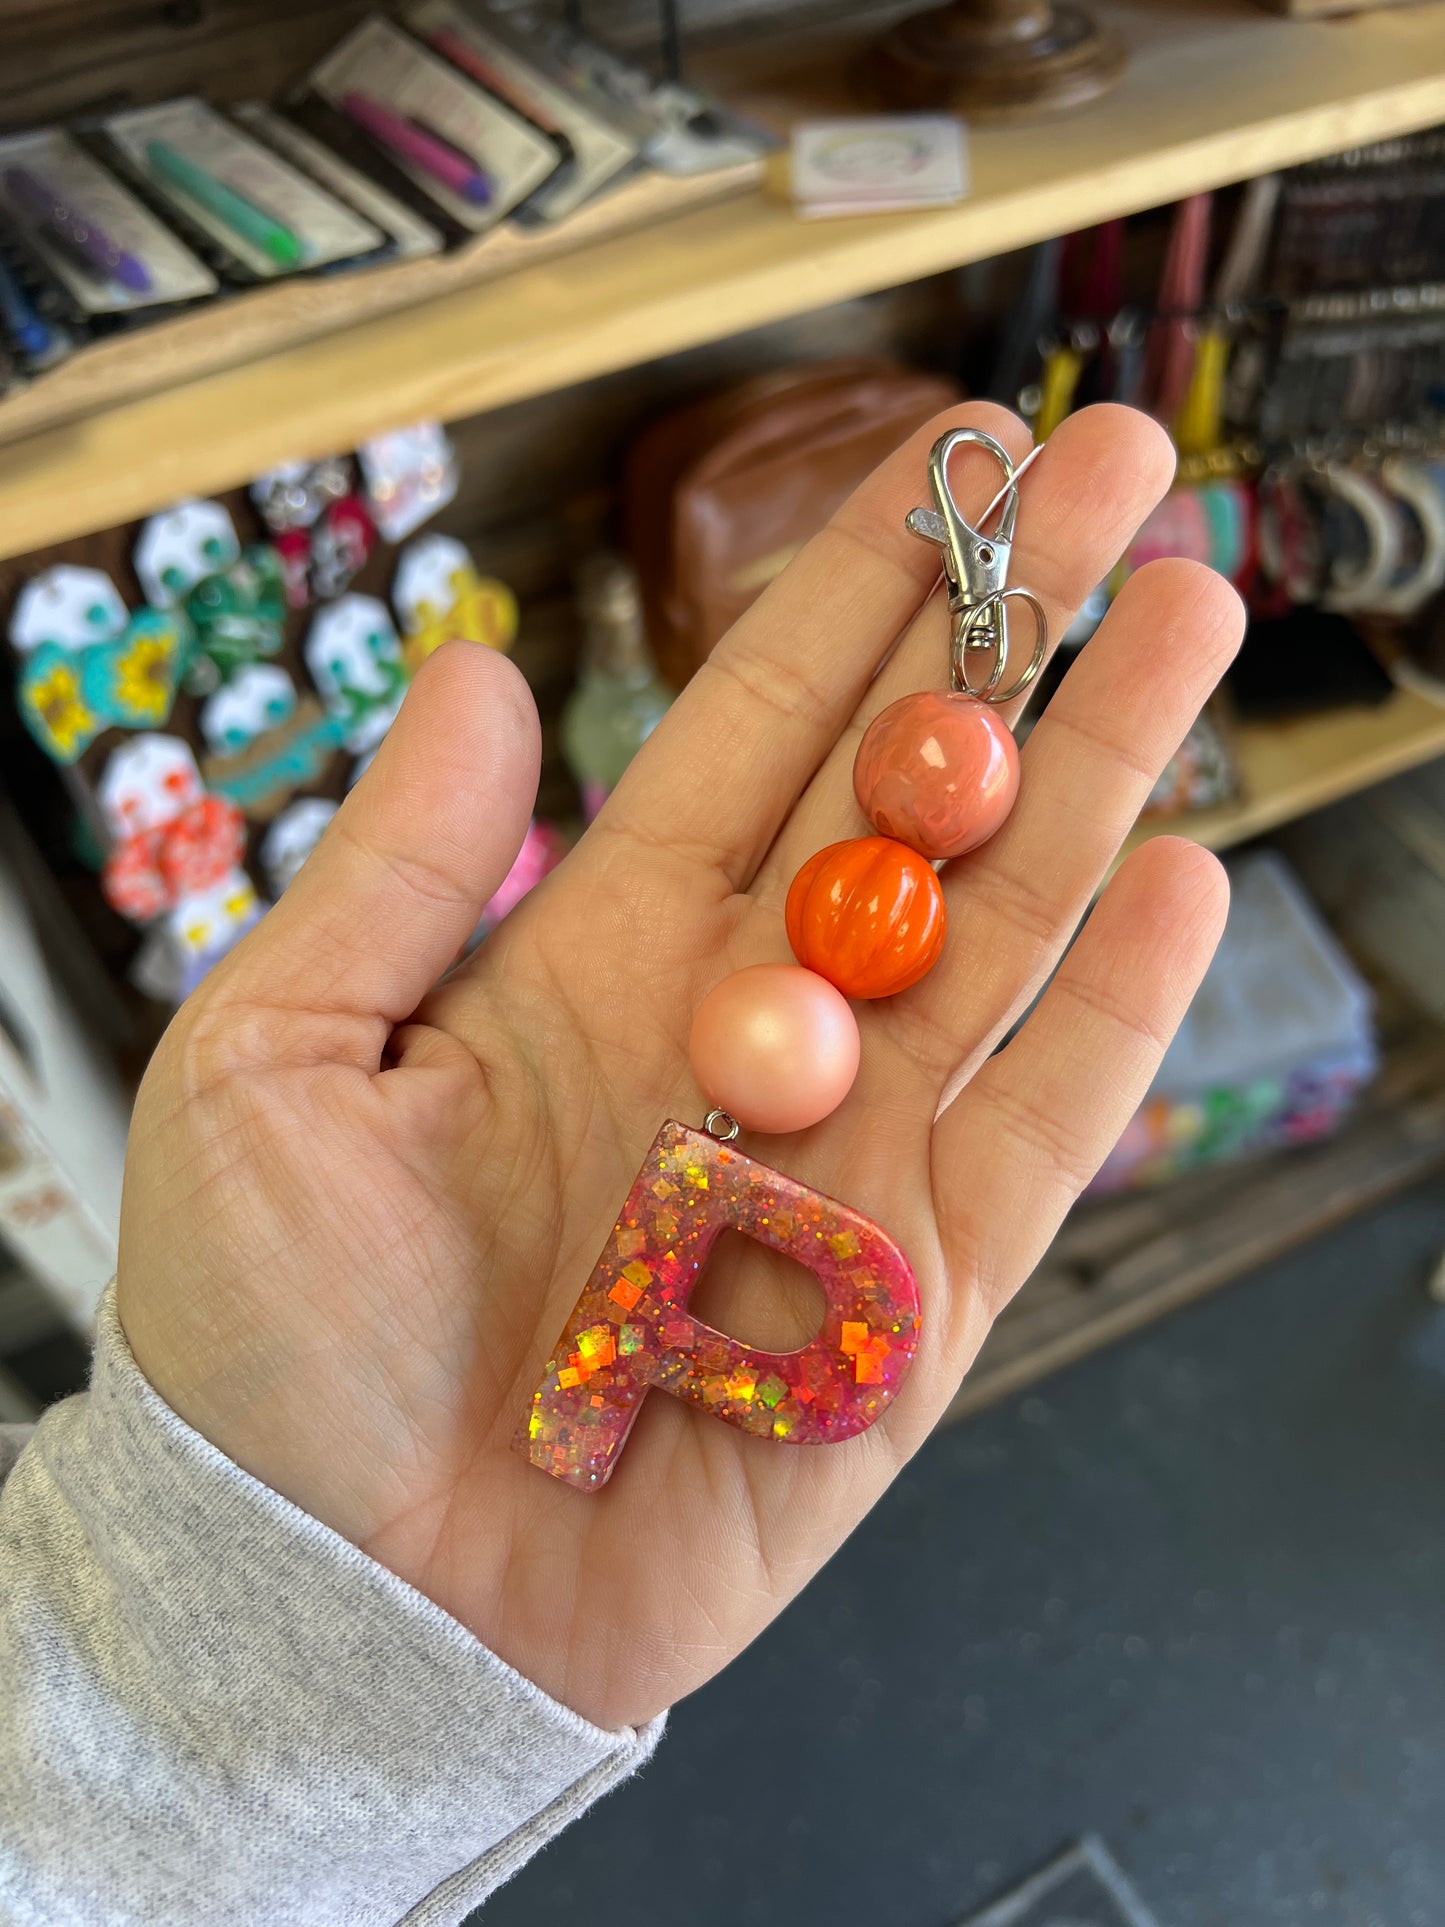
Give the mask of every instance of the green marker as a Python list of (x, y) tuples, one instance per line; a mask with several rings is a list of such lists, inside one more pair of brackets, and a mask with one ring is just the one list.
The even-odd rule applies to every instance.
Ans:
[(299, 237), (252, 201), (164, 141), (150, 141), (146, 149), (148, 163), (160, 178), (177, 188), (226, 227), (259, 249), (280, 267), (294, 267), (304, 263), (305, 251)]

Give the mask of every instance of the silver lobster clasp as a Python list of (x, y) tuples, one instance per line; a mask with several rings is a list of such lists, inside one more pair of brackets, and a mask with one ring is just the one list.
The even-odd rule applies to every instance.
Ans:
[[(1040, 602), (1030, 591), (1007, 586), (1018, 508), (1015, 464), (1002, 444), (982, 430), (960, 427), (939, 438), (929, 453), (928, 469), (933, 506), (914, 508), (905, 519), (909, 531), (940, 548), (952, 619), (951, 684), (953, 691), (1000, 703), (1012, 700), (1032, 683), (1048, 654), (1047, 618)], [(959, 510), (948, 481), (947, 467), (954, 450), (963, 445), (978, 446), (994, 457), (1003, 472), (1006, 484), (982, 518), (985, 522), (995, 506), (1000, 510), (992, 533), (972, 526)], [(1006, 691), (999, 690), (1008, 657), (1008, 601), (1022, 601), (1029, 607), (1037, 625), (1031, 662)], [(990, 672), (980, 684), (969, 680), (969, 657), (990, 656)]]

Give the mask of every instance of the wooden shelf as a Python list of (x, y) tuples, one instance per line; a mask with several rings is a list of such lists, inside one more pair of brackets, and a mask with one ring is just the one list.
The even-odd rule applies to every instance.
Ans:
[[(84, 420), (27, 435), (0, 450), (0, 558), (141, 516), (182, 494), (236, 486), (279, 459), (321, 455), (422, 416), (453, 420), (753, 327), (1300, 160), (1445, 120), (1445, 6), (1434, 4), (1320, 22), (1270, 19), (1246, 0), (1188, 0), (1188, 4), (1108, 6), (1132, 53), (1122, 86), (1098, 103), (1053, 121), (972, 131), (972, 197), (957, 208), (905, 216), (800, 223), (782, 200), (758, 191), (444, 295), (115, 406), (96, 398)], [(771, 67), (766, 93), (741, 68), (728, 92), (765, 112), (810, 111), (838, 103), (841, 60), (812, 48), (793, 68), (766, 44), (746, 57)], [(164, 331), (128, 343), (128, 381), (168, 382)], [(226, 355), (227, 310), (215, 312), (216, 351)]]
[(1224, 850), (1445, 753), (1445, 706), (1403, 688), (1381, 706), (1342, 709), (1285, 723), (1240, 725), (1234, 738), (1243, 791), (1240, 800), (1221, 808), (1140, 824), (1129, 838), (1124, 854), (1155, 834), (1181, 834), (1214, 850)]
[[(1383, 1055), (1382, 1073), (1337, 1135), (1322, 1144), (1200, 1170), (1154, 1188), (1081, 1204), (1072, 1212), (1034, 1276), (1001, 1317), (946, 1415), (958, 1421), (1227, 1283), (1445, 1165), (1445, 1032), (1386, 983), (1378, 985)], [(1285, 724), (1243, 726), (1234, 739), (1248, 793), (1237, 805), (1137, 827), (1125, 851), (1153, 835), (1176, 832), (1220, 851), (1445, 752), (1445, 707), (1402, 689), (1380, 707), (1341, 710)]]
[(1408, 1014), (1400, 1024), (1387, 1024), (1381, 1075), (1337, 1134), (1323, 1143), (1201, 1170), (1160, 1187), (1076, 1206), (1039, 1268), (998, 1321), (945, 1417), (956, 1422), (1228, 1283), (1445, 1166), (1445, 1035), (1430, 1021)]

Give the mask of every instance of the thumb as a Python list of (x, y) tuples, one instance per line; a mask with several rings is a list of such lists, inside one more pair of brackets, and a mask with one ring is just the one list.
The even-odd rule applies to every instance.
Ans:
[(518, 854), (535, 800), (540, 762), (540, 732), (535, 705), (523, 677), (507, 659), (485, 646), (458, 640), (425, 661), (374, 761), (278, 903), (207, 981), (202, 992), (213, 1010), (230, 1003), (377, 1019), (377, 1057), (391, 1028), (410, 1014), (454, 958)]

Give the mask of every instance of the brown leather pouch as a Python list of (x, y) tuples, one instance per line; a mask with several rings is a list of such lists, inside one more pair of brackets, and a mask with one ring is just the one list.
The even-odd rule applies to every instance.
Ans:
[(961, 398), (953, 383), (884, 360), (859, 358), (805, 365), (758, 377), (675, 410), (646, 427), (628, 454), (623, 481), (623, 536), (641, 578), (651, 644), (664, 674), (679, 687), (695, 672), (727, 629), (868, 473), (932, 415)]

